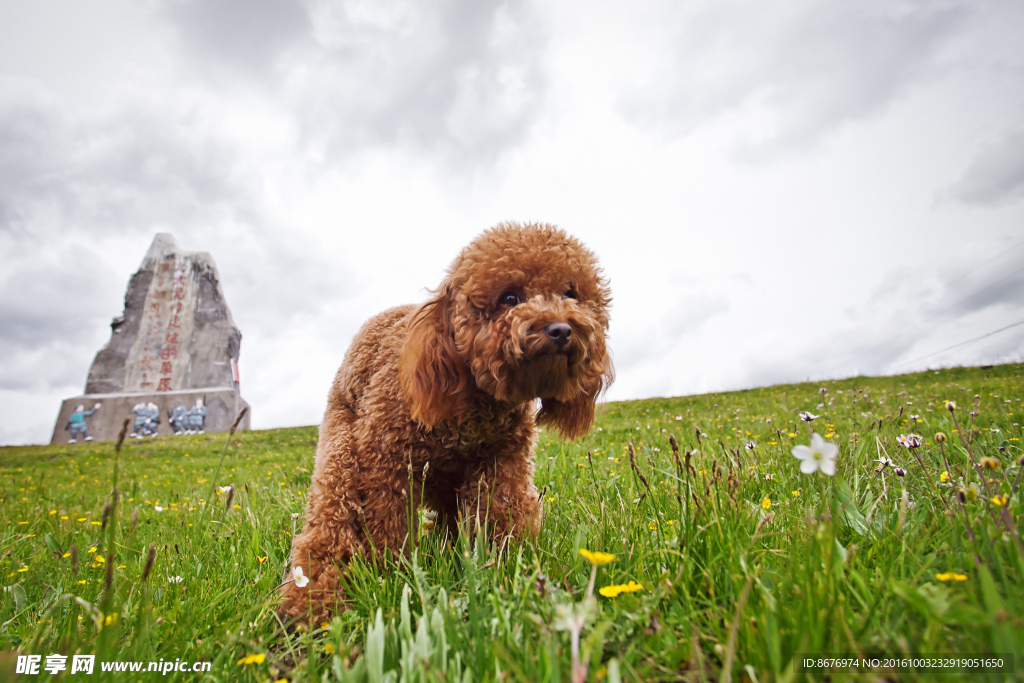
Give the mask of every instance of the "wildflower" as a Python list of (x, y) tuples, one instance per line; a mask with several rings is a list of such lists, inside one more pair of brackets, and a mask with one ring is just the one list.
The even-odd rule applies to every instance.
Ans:
[(155, 511), (159, 513), (164, 511), (164, 508), (158, 505), (155, 505), (154, 508)]
[(624, 592), (636, 592), (642, 590), (643, 586), (631, 580), (628, 584), (612, 585), (606, 586), (599, 589), (599, 593), (604, 597), (613, 598)]
[(748, 442), (745, 446), (746, 450), (751, 451), (755, 449), (756, 448), (756, 444), (752, 441), (748, 441)]
[(883, 455), (875, 460), (880, 464), (875, 470), (880, 471), (888, 467), (893, 466), (893, 463), (889, 457)]
[(957, 407), (957, 405), (955, 401), (947, 401), (949, 400), (945, 401), (945, 408), (951, 412), (955, 411)]
[(1001, 468), (1001, 461), (997, 458), (985, 456), (980, 459), (980, 464), (984, 469), (995, 470)]
[(797, 489), (799, 490), (795, 490), (791, 491), (792, 496), (795, 497), (799, 497), (801, 494), (801, 490)]
[(764, 480), (767, 481), (771, 481), (774, 479), (774, 475), (771, 473), (766, 473), (764, 476)]
[(264, 557), (258, 557), (256, 558), (259, 564), (263, 564), (267, 562), (268, 561), (268, 557), (266, 556), (262, 556)]
[(309, 578), (305, 576), (301, 566), (294, 566), (292, 572), (295, 586), (299, 588), (303, 588), (309, 583)]
[(948, 472), (949, 471), (943, 471), (940, 475), (940, 481), (943, 483), (948, 483), (950, 480), (950, 476)]
[(301, 514), (296, 512), (291, 514), (291, 519), (293, 520), (297, 520)]
[(177, 584), (182, 582), (183, 581), (183, 577), (179, 576), (174, 576), (172, 577), (168, 577), (168, 582), (171, 583)]
[(941, 573), (935, 575), (937, 579), (944, 582), (955, 581), (966, 581), (968, 577), (966, 575), (953, 572), (947, 572)]
[(934, 435), (934, 440), (939, 443), (944, 443), (948, 438), (946, 434), (942, 432), (939, 432)]
[(907, 470), (901, 467), (896, 467), (894, 471), (897, 476), (902, 478), (906, 476), (907, 472)]
[(913, 449), (919, 447), (922, 442), (922, 438), (920, 435), (912, 434), (900, 435), (897, 439), (898, 443), (908, 449)]
[(998, 507), (1004, 507), (1007, 503), (1009, 499), (1007, 495), (1003, 494), (1004, 495), (995, 495), (991, 497), (990, 501)]
[(229, 485), (227, 486), (217, 487), (219, 488), (219, 492), (224, 493), (231, 491), (233, 487)]
[(251, 654), (238, 660), (235, 664), (239, 665), (262, 664), (265, 660), (265, 653), (259, 653), (257, 654)]
[(834, 476), (836, 469), (835, 461), (839, 452), (838, 446), (830, 442), (826, 442), (818, 433), (812, 433), (810, 446), (798, 445), (792, 449), (792, 454), (801, 461), (800, 469), (803, 474), (811, 474), (820, 469), (825, 475)]
[(580, 548), (580, 553), (594, 565), (599, 566), (606, 564), (616, 559), (615, 555), (610, 554), (598, 551), (592, 551)]
[(819, 415), (814, 415), (808, 411), (804, 411), (799, 413), (799, 417), (806, 422), (811, 422), (821, 416)]
[(653, 531), (657, 529), (657, 524), (655, 521), (651, 521), (648, 526), (649, 530)]
[(29, 570), (28, 566), (23, 566), (16, 571), (20, 573), (22, 572), (26, 572)]
[(765, 497), (762, 501), (761, 503), (761, 507), (766, 510), (770, 509), (771, 505), (771, 501), (769, 497)]
[(325, 653), (329, 655), (334, 653), (335, 652), (335, 648), (333, 644), (329, 643), (325, 644), (324, 649)]

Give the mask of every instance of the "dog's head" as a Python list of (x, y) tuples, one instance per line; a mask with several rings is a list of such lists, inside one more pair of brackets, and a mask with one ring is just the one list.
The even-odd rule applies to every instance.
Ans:
[(400, 376), (413, 418), (429, 427), (440, 420), (457, 416), (469, 408), (477, 391), (483, 391), (500, 400), (521, 403), (539, 398), (543, 401), (538, 422), (551, 425), (567, 438), (583, 436), (593, 424), (595, 398), (613, 380), (613, 367), (604, 341), (609, 319), (610, 291), (592, 252), (558, 228), (547, 225), (502, 224), (480, 235), (455, 259), (435, 296), (414, 313), (400, 359)]

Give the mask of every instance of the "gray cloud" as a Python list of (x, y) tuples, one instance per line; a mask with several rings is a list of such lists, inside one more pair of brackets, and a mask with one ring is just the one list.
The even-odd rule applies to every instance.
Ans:
[(965, 203), (986, 206), (1005, 204), (1024, 199), (1024, 130), (1015, 130), (1007, 133), (981, 151), (965, 171), (962, 177), (948, 189), (947, 194)]
[(99, 348), (89, 349), (104, 332), (105, 323), (110, 320), (103, 298), (115, 280), (96, 252), (90, 248), (68, 242), (54, 244), (47, 241), (30, 243), (27, 248), (7, 250), (7, 265), (0, 279), (0, 287), (5, 295), (0, 298), (0, 354), (6, 359), (0, 366), (0, 389), (41, 391), (84, 382), (91, 356)]
[(275, 64), (281, 52), (309, 36), (312, 27), (305, 5), (297, 0), (261, 0), (254, 2), (247, 0), (173, 0), (164, 5), (164, 10), (176, 29), (184, 47), (198, 68), (226, 67), (264, 78)]
[(965, 2), (935, 3), (868, 3), (852, 1), (814, 4), (787, 17), (777, 6), (728, 3), (713, 3), (694, 16), (678, 17), (677, 49), (654, 78), (624, 98), (621, 108), (637, 125), (658, 127), (671, 137), (685, 135), (706, 123), (742, 109), (758, 112), (759, 130), (751, 130), (741, 142), (742, 154), (750, 160), (789, 147), (810, 147), (837, 126), (878, 113), (906, 93), (914, 82), (940, 72), (936, 52), (966, 26), (970, 5)]
[(145, 110), (123, 110), (108, 119), (76, 118), (61, 111), (58, 104), (24, 98), (0, 106), (0, 231), (65, 232), (69, 225), (93, 232), (130, 232), (138, 228), (164, 224), (202, 224), (227, 208), (244, 219), (247, 202), (238, 200), (246, 191), (231, 184), (232, 171), (240, 165), (233, 149), (213, 137), (203, 135), (201, 126), (187, 114), (177, 120), (171, 115)]
[(322, 4), (313, 8), (316, 42), (293, 54), (298, 66), (289, 70), (284, 83), (292, 106), (302, 121), (306, 145), (322, 154), (325, 148), (340, 160), (367, 146), (410, 146), (440, 159), (487, 162), (525, 137), (542, 104), (545, 82), (539, 61), (545, 38), (529, 8), (521, 2), (448, 0), (434, 3), (389, 3), (374, 5), (353, 2)]

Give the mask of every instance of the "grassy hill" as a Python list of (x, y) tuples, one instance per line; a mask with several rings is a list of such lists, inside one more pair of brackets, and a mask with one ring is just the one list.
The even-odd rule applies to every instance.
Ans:
[[(570, 680), (578, 640), (577, 674), (592, 680), (807, 680), (797, 660), (810, 653), (893, 656), (1006, 654), (1024, 652), (1024, 554), (1014, 530), (1024, 525), (1021, 477), (1024, 365), (1006, 365), (770, 387), (737, 392), (614, 403), (602, 406), (594, 432), (576, 444), (543, 433), (537, 451), (537, 481), (546, 514), (540, 539), (497, 547), (463, 533), (452, 548), (422, 519), (414, 552), (373, 565), (354, 562), (348, 576), (351, 610), (309, 633), (284, 633), (273, 615), (274, 599), (308, 487), (318, 432), (315, 427), (181, 437), (129, 441), (117, 457), (112, 443), (0, 448), (3, 599), (0, 605), (0, 677), (14, 670), (17, 655), (95, 654), (97, 679), (103, 661), (210, 662), (210, 673), (169, 673), (182, 680)], [(802, 474), (792, 448), (809, 444), (811, 429), (839, 447), (836, 475)], [(615, 559), (597, 568), (594, 599), (586, 598), (593, 569), (580, 549), (613, 554)], [(890, 670), (893, 679), (932, 678), (932, 671)], [(912, 433), (924, 436), (920, 447), (908, 449), (897, 438)], [(115, 478), (121, 499), (109, 508)], [(143, 577), (151, 545), (155, 555), (148, 576)], [(148, 678), (106, 673), (111, 680)], [(820, 416), (804, 423), (801, 410)]]

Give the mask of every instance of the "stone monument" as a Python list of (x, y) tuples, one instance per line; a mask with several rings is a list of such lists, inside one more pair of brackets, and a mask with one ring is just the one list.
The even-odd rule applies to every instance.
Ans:
[[(241, 339), (224, 298), (214, 261), (207, 252), (181, 252), (170, 234), (161, 233), (156, 235), (141, 265), (128, 284), (123, 315), (113, 318), (111, 340), (97, 353), (89, 372), (84, 395), (63, 401), (50, 443), (84, 440), (115, 440), (126, 416), (132, 419), (129, 432), (136, 437), (228, 430), (237, 414), (248, 404), (241, 398), (237, 363)], [(239, 426), (240, 430), (249, 428), (248, 411)]]

